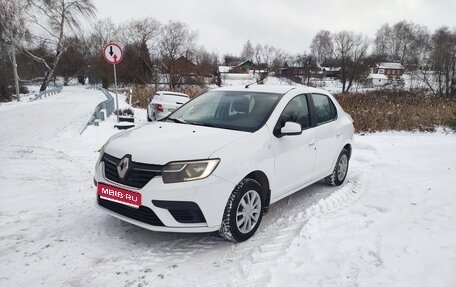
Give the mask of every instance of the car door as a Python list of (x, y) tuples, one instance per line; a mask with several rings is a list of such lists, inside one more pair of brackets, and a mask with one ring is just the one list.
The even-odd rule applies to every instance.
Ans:
[(337, 120), (338, 116), (336, 107), (328, 95), (320, 94), (311, 94), (311, 108), (313, 105), (316, 121), (315, 133), (316, 139), (316, 157), (314, 169), (314, 178), (320, 178), (329, 175), (332, 171), (333, 165), (339, 155), (342, 142), (342, 135), (339, 123)]
[[(272, 137), (272, 145), (274, 154), (275, 166), (275, 174), (278, 188), (273, 197), (279, 197), (284, 195), (307, 183), (312, 180), (312, 173), (316, 155), (315, 146), (316, 142), (314, 129), (310, 128), (310, 123), (309, 108), (306, 94), (302, 94), (291, 99), (282, 112), (274, 129), (274, 134)], [(299, 135), (293, 135), (281, 136), (279, 131), (287, 121), (301, 123), (302, 133)]]

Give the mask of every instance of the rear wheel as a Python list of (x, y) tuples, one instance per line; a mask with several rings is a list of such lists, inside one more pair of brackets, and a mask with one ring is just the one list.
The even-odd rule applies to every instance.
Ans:
[(233, 242), (241, 242), (246, 240), (253, 236), (260, 224), (262, 217), (263, 198), (261, 185), (255, 180), (249, 178), (245, 178), (236, 186), (227, 202), (221, 227), (219, 233), (224, 237)]
[(325, 178), (325, 180), (328, 185), (337, 186), (341, 185), (344, 181), (348, 172), (349, 160), (349, 153), (344, 147), (341, 152), (337, 160), (336, 165), (331, 175)]

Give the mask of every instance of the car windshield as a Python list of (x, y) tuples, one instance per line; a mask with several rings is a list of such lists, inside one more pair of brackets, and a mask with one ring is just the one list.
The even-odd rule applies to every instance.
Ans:
[(174, 122), (222, 128), (246, 131), (252, 132), (257, 130), (265, 123), (281, 96), (280, 94), (259, 92), (239, 91), (210, 91), (194, 99), (173, 113), (165, 120)]

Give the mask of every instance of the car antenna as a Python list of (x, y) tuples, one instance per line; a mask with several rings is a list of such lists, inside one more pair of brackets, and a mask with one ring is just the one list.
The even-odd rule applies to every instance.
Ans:
[(251, 83), (250, 83), (245, 86), (246, 89), (250, 87), (249, 86), (253, 84), (257, 84), (259, 82), (255, 81)]

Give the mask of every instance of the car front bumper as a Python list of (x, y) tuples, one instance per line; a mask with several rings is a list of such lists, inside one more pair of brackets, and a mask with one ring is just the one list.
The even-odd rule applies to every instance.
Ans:
[[(223, 214), (229, 197), (235, 186), (234, 184), (219, 177), (212, 175), (205, 179), (180, 183), (166, 184), (163, 183), (161, 176), (156, 176), (146, 184), (143, 188), (139, 189), (123, 185), (109, 180), (104, 177), (103, 170), (103, 164), (97, 164), (94, 179), (96, 183), (100, 183), (124, 189), (141, 194), (142, 200), (140, 210), (134, 207), (129, 207), (120, 203), (113, 203), (102, 200), (97, 196), (97, 204), (100, 209), (113, 216), (125, 221), (150, 230), (168, 232), (186, 232), (190, 233), (207, 232), (215, 231), (219, 229), (223, 218)], [(182, 204), (190, 204), (197, 207), (203, 215), (203, 220), (197, 220), (200, 222), (190, 222), (182, 221), (178, 215), (189, 211), (187, 210), (177, 210), (162, 204), (164, 202), (173, 205), (182, 206)], [(160, 220), (155, 223), (150, 224), (151, 221), (145, 218), (149, 216), (155, 216)]]

